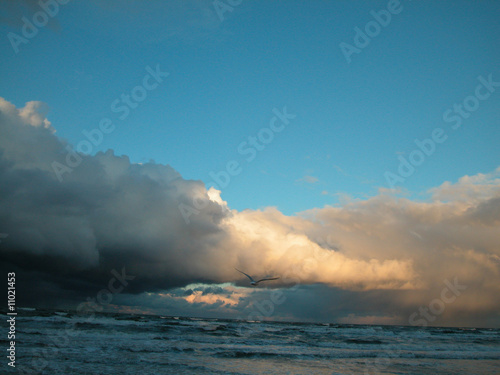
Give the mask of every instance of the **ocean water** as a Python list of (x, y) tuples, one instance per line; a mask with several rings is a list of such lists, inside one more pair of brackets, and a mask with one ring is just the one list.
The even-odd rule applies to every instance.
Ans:
[[(500, 374), (500, 329), (444, 328), (426, 328), (394, 326), (322, 324), (275, 322), (253, 322), (232, 320), (132, 315), (107, 313), (96, 313), (92, 319), (69, 312), (40, 310), (22, 310), (16, 318), (16, 368), (12, 369), (3, 362), (2, 367), (6, 373), (52, 374), (309, 374)], [(2, 346), (8, 346), (7, 336), (2, 335)]]

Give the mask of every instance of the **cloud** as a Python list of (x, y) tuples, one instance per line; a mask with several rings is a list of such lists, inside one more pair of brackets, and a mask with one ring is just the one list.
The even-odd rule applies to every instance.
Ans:
[(493, 172), (484, 174), (480, 173), (473, 176), (463, 176), (454, 184), (448, 181), (445, 182), (438, 187), (430, 189), (430, 192), (434, 200), (445, 201), (461, 201), (466, 205), (470, 202), (478, 202), (483, 201), (488, 197), (500, 195), (500, 167)]
[(247, 270), (251, 274), (277, 274), (282, 275), (282, 283), (321, 283), (355, 289), (376, 288), (412, 288), (417, 286), (413, 283), (416, 276), (412, 269), (412, 265), (410, 259), (378, 259), (374, 257), (365, 259), (353, 258), (346, 254), (321, 246), (311, 237), (307, 235), (308, 228), (315, 227), (313, 222), (297, 217), (288, 217), (274, 208), (268, 208), (260, 211), (246, 210), (242, 212), (233, 211), (233, 215), (222, 220), (221, 226), (229, 236), (234, 248), (240, 250), (234, 252), (235, 260), (241, 268)]
[(298, 182), (303, 182), (311, 184), (313, 184), (319, 181), (320, 180), (316, 177), (308, 175), (305, 175), (305, 176), (295, 181)]
[[(64, 162), (66, 143), (56, 137), (50, 124), (43, 116), (47, 109), (39, 103), (31, 102), (19, 110), (4, 100), (0, 104), (3, 137), (0, 146), (2, 150), (1, 169), (4, 194), (0, 214), (2, 229), (11, 235), (3, 253), (7, 257), (22, 253), (39, 260), (53, 258), (58, 260), (64, 272), (68, 272), (68, 264), (77, 271), (121, 268), (125, 265), (130, 272), (139, 275), (136, 290), (157, 290), (199, 281), (222, 282), (236, 279), (232, 266), (239, 266), (257, 275), (262, 272), (276, 272), (285, 276), (282, 283), (290, 282), (294, 276), (306, 283), (319, 282), (356, 287), (411, 287), (412, 270), (409, 260), (379, 259), (358, 260), (321, 247), (303, 233), (304, 221), (287, 217), (273, 208), (262, 211), (231, 211), (215, 189), (207, 191), (201, 181), (186, 181), (169, 165), (131, 164), (127, 156), (116, 156), (111, 150), (91, 156), (82, 155), (83, 161), (59, 182), (51, 166), (54, 160)], [(195, 197), (207, 207), (191, 218), (191, 224), (186, 224), (178, 208), (180, 204), (191, 205)]]
[[(0, 97), (0, 232), (9, 234), (0, 244), (1, 270), (19, 273), (20, 305), (74, 305), (107, 286), (112, 269), (120, 270), (125, 267), (127, 274), (137, 276), (116, 300), (133, 309), (143, 306), (151, 311), (170, 310), (202, 315), (244, 315), (266, 293), (266, 289), (247, 290), (248, 282), (233, 266), (255, 276), (280, 275), (280, 280), (269, 282), (268, 287), (280, 288), (286, 300), (276, 308), (276, 316), (303, 319), (395, 322), (408, 325), (407, 316), (440, 295), (444, 281), (456, 278), (469, 289), (442, 314), (450, 321), (496, 321), (500, 280), (500, 168), (490, 173), (464, 177), (455, 183), (448, 182), (431, 190), (432, 198), (424, 202), (410, 201), (383, 189), (378, 196), (365, 200), (346, 201), (341, 207), (316, 208), (289, 217), (272, 207), (259, 210), (233, 211), (214, 188), (207, 191), (202, 181), (186, 180), (170, 166), (152, 163), (134, 164), (125, 156), (116, 156), (112, 150), (94, 155), (81, 155), (83, 161), (60, 181), (52, 168), (53, 161), (64, 163), (68, 143), (57, 137), (53, 125), (46, 119), (47, 107), (39, 102), (30, 102), (20, 109)], [(179, 210), (180, 203), (192, 207), (194, 199), (205, 207), (186, 224)]]
[[(94, 156), (82, 156), (83, 161), (60, 182), (52, 169), (52, 161), (64, 162), (67, 143), (56, 137), (43, 115), (41, 103), (31, 102), (19, 110), (2, 98), (0, 102), (0, 187), (0, 229), (9, 234), (8, 241), (3, 241), (1, 255), (3, 260), (30, 271), (64, 289), (66, 278), (74, 279), (76, 284), (95, 285), (105, 282), (111, 269), (126, 266), (129, 271), (144, 276), (131, 287), (141, 291), (185, 284), (200, 279), (214, 279), (213, 271), (204, 272), (206, 259), (215, 262), (211, 255), (214, 247), (226, 234), (217, 226), (225, 214), (220, 205), (209, 198), (202, 181), (186, 181), (171, 166), (148, 163), (141, 165), (130, 163), (128, 157), (115, 155), (111, 150)], [(179, 203), (192, 204), (193, 196), (205, 202), (207, 207), (187, 227), (178, 209)]]

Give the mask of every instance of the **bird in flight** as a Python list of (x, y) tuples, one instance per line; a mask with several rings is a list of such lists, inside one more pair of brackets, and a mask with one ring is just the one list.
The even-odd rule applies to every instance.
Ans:
[(280, 278), (279, 277), (265, 278), (261, 279), (257, 281), (256, 281), (249, 275), (235, 268), (235, 270), (236, 270), (241, 273), (248, 277), (250, 280), (250, 284), (253, 286), (257, 286), (260, 282), (272, 280), (276, 280)]

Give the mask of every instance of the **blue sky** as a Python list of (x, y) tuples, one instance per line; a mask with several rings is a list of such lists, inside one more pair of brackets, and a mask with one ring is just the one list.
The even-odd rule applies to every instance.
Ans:
[[(355, 26), (363, 29), (373, 18), (370, 12), (388, 8), (385, 1), (276, 2), (244, 1), (230, 12), (224, 12), (222, 23), (210, 1), (167, 4), (163, 2), (115, 2), (104, 5), (94, 2), (72, 2), (61, 6), (53, 19), (15, 53), (6, 35), (10, 32), (21, 34), (22, 23), (2, 27), (1, 91), (6, 99), (19, 106), (30, 100), (41, 100), (51, 108), (48, 117), (59, 135), (75, 145), (83, 138), (81, 131), (94, 129), (103, 116), (116, 120), (116, 128), (94, 151), (112, 149), (136, 162), (154, 161), (172, 166), (186, 178), (210, 182), (209, 173), (223, 170), (229, 160), (238, 160), (243, 170), (222, 191), (222, 197), (235, 209), (275, 206), (287, 214), (338, 203), (340, 193), (356, 198), (376, 195), (378, 187), (388, 187), (383, 172), (397, 170), (399, 154), (407, 155), (415, 148), (414, 139), (428, 138), (435, 127), (446, 128), (450, 137), (400, 186), (412, 192), (422, 192), (447, 180), (453, 181), (464, 175), (491, 171), (497, 166), (498, 156), (500, 97), (497, 91), (455, 131), (441, 119), (444, 111), (474, 92), (478, 76), (492, 74), (494, 80), (500, 80), (498, 39), (500, 6), (497, 2), (401, 2), (399, 14), (393, 14), (389, 24), (348, 64), (338, 45), (343, 42), (354, 45)], [(171, 75), (122, 121), (109, 109), (112, 102), (141, 83), (146, 67), (158, 65)], [(240, 143), (268, 125), (273, 109), (285, 107), (297, 117), (262, 150), (250, 164), (236, 150)], [(23, 12), (30, 20), (37, 9), (35, 5)]]

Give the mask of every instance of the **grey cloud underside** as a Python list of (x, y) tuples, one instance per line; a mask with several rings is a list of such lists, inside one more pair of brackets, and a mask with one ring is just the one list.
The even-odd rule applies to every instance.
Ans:
[[(226, 214), (218, 204), (209, 200), (204, 185), (199, 181), (186, 181), (169, 165), (145, 164), (131, 164), (127, 157), (115, 156), (112, 151), (91, 156), (83, 156), (83, 162), (64, 175), (63, 181), (58, 180), (52, 168), (53, 160), (65, 164), (66, 143), (55, 136), (51, 129), (35, 122), (39, 127), (23, 123), (15, 109), (4, 104), (0, 119), (0, 228), (10, 236), (0, 244), (2, 264), (13, 266), (30, 273), (30, 283), (33, 289), (42, 281), (77, 291), (100, 288), (110, 280), (110, 270), (126, 267), (127, 273), (136, 275), (137, 279), (128, 288), (130, 292), (163, 289), (195, 281), (210, 281), (219, 280), (213, 275), (200, 273), (205, 252), (226, 235), (217, 225)], [(201, 196), (206, 202), (206, 208), (190, 220), (190, 226), (186, 224), (178, 208), (181, 203), (192, 206), (193, 196)]]
[[(183, 267), (183, 263), (195, 263), (202, 260), (204, 249), (224, 234), (216, 225), (223, 215), (222, 210), (213, 202), (187, 227), (178, 209), (179, 203), (191, 204), (190, 189), (200, 189), (200, 183), (186, 181), (179, 178), (171, 182), (159, 182), (143, 175), (139, 169), (129, 166), (123, 176), (111, 183), (98, 177), (91, 180), (76, 181), (76, 175), (62, 183), (54, 179), (50, 172), (37, 170), (16, 170), (3, 162), (0, 166), (0, 188), (2, 192), (0, 199), (0, 226), (4, 232), (9, 233), (9, 241), (4, 241), (1, 254), (23, 266), (33, 264), (40, 270), (49, 265), (48, 272), (52, 275), (59, 272), (63, 275), (70, 270), (73, 276), (76, 270), (82, 278), (104, 281), (112, 268), (120, 269), (125, 266), (128, 272), (139, 275), (144, 285), (135, 282), (130, 288), (138, 290), (164, 288), (203, 278), (190, 271), (194, 267)], [(95, 176), (105, 175), (96, 163)], [(72, 173), (78, 174), (80, 170), (76, 169)], [(111, 155), (101, 156), (115, 158)], [(46, 262), (50, 258), (57, 259)]]

